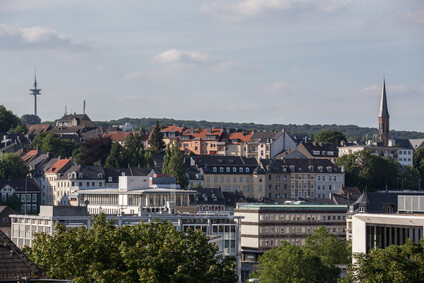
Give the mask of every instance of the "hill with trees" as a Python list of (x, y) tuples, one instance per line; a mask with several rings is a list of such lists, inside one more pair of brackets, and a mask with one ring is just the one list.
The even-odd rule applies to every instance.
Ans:
[[(345, 125), (329, 124), (323, 125), (319, 124), (315, 125), (305, 124), (301, 125), (291, 124), (267, 124), (245, 123), (223, 122), (216, 122), (200, 120), (201, 121), (189, 120), (180, 120), (165, 118), (120, 118), (122, 119), (107, 121), (96, 121), (95, 124), (103, 126), (122, 125), (126, 123), (130, 123), (137, 128), (144, 128), (149, 132), (155, 125), (157, 120), (162, 126), (173, 125), (182, 125), (186, 127), (201, 128), (206, 128), (210, 127), (219, 128), (225, 128), (249, 130), (260, 131), (276, 131), (284, 129), (292, 136), (313, 138), (315, 135), (324, 130), (332, 130), (341, 131), (350, 142), (356, 140), (360, 142), (366, 139), (372, 139), (377, 133), (377, 128), (361, 127), (354, 125)], [(390, 138), (424, 138), (424, 133), (413, 131), (400, 131), (390, 130)]]

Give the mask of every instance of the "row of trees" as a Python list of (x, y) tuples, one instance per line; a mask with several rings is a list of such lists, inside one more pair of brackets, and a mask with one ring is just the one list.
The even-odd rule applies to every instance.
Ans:
[(306, 239), (305, 246), (296, 246), (284, 241), (281, 246), (270, 250), (266, 252), (259, 258), (257, 269), (251, 274), (251, 278), (258, 278), (262, 282), (336, 282), (340, 274), (340, 269), (335, 265), (342, 264), (349, 264), (351, 261), (351, 251), (350, 244), (344, 240), (339, 239), (336, 235), (328, 233), (327, 228), (322, 226)]
[(236, 282), (237, 278), (235, 271), (235, 260), (231, 258), (224, 258), (217, 255), (218, 249), (216, 245), (209, 242), (209, 238), (203, 232), (190, 230), (186, 232), (177, 231), (174, 225), (169, 222), (140, 223), (136, 225), (116, 227), (113, 220), (106, 220), (104, 214), (95, 215), (93, 227), (89, 230), (82, 226), (78, 228), (67, 228), (59, 223), (55, 227), (55, 233), (52, 237), (44, 233), (36, 235), (31, 248), (25, 247), (24, 251), (28, 257), (52, 278), (59, 279), (72, 279), (76, 282)]

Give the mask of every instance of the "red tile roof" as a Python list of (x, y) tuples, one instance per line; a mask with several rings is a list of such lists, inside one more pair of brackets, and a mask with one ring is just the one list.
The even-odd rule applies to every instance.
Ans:
[(57, 173), (66, 165), (72, 160), (70, 159), (61, 159), (57, 161), (51, 168), (46, 171), (46, 173)]
[(48, 131), (51, 127), (51, 125), (49, 124), (37, 124), (35, 125), (27, 125), (28, 133), (28, 135), (32, 134), (35, 135), (44, 132)]
[(108, 133), (103, 136), (103, 137), (108, 138), (108, 137), (111, 138), (112, 141), (116, 142), (121, 141), (123, 142), (129, 134), (130, 133), (124, 132), (118, 132), (114, 133)]
[(235, 133), (231, 133), (228, 137), (229, 142), (233, 143), (232, 140), (238, 140), (237, 144), (238, 143), (242, 142), (246, 142), (250, 141), (253, 134), (253, 132), (233, 132)]
[(24, 162), (26, 164), (29, 162), (38, 155), (38, 150), (31, 150), (27, 152), (27, 153), (22, 156), (21, 157), (21, 158)]

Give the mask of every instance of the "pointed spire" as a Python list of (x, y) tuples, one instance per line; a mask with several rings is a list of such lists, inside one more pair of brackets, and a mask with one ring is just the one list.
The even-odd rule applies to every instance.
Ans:
[(383, 83), (382, 94), (381, 99), (379, 115), (379, 117), (385, 117), (390, 118), (388, 110), (386, 94), (385, 80), (384, 78)]

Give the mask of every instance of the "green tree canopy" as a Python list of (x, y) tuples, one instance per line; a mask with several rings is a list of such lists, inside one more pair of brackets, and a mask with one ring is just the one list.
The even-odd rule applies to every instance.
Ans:
[(352, 154), (342, 156), (337, 159), (336, 164), (338, 166), (344, 166), (345, 172), (346, 173), (345, 182), (346, 186), (356, 186), (363, 190), (366, 188), (370, 191), (381, 190), (385, 189), (387, 185), (388, 189), (393, 189), (398, 186), (396, 177), (397, 177), (396, 167), (395, 167), (393, 162), (391, 162), (385, 158), (373, 155), (371, 153), (364, 151), (360, 151)]
[(283, 242), (280, 247), (266, 251), (258, 260), (258, 265), (255, 271), (251, 274), (251, 278), (259, 278), (261, 282), (332, 282), (336, 282), (341, 270), (333, 266), (328, 266), (322, 263), (319, 257), (306, 252), (300, 247), (290, 244), (287, 242)]
[(329, 233), (325, 226), (321, 226), (320, 228), (314, 231), (314, 233), (306, 238), (306, 242), (304, 248), (306, 252), (312, 255), (317, 256), (321, 259), (322, 263), (328, 265), (347, 264), (351, 263), (351, 247), (345, 240), (339, 239), (336, 235)]
[[(421, 183), (424, 182), (424, 148), (419, 148), (415, 150), (413, 154), (413, 164), (414, 168), (418, 170), (420, 174)], [(420, 186), (423, 187), (423, 185)]]
[(105, 167), (112, 168), (120, 168), (127, 167), (128, 165), (128, 155), (127, 150), (118, 143), (113, 143), (111, 147), (110, 153), (106, 159), (105, 162)]
[(209, 243), (206, 235), (199, 231), (180, 232), (169, 222), (162, 222), (142, 223), (132, 226), (116, 227), (113, 220), (107, 221), (103, 213), (95, 217), (92, 228), (88, 231), (85, 227), (73, 228), (68, 228), (58, 223), (53, 237), (43, 233), (35, 236), (32, 248), (25, 248), (25, 252), (31, 260), (47, 273), (50, 277), (60, 279), (72, 279), (76, 282), (235, 282), (237, 278), (235, 274), (235, 261), (231, 259), (217, 256), (218, 249), (215, 244)]
[(20, 120), (19, 119), (12, 111), (8, 110), (2, 105), (0, 105), (0, 132), (4, 133), (9, 131), (16, 127), (20, 124)]
[(188, 184), (188, 179), (186, 175), (185, 176), (186, 171), (186, 167), (184, 161), (184, 157), (177, 143), (173, 143), (171, 148), (167, 148), (165, 158), (164, 157), (163, 173), (171, 175), (176, 178), (177, 183), (183, 188), (186, 188)]
[(20, 121), (25, 125), (31, 125), (40, 124), (41, 122), (41, 118), (36, 115), (30, 114), (26, 114), (22, 116), (21, 115)]
[(419, 244), (414, 243), (408, 239), (407, 243), (403, 245), (393, 245), (383, 249), (378, 248), (370, 251), (369, 254), (359, 254), (355, 255), (356, 261), (349, 276), (353, 279), (353, 282), (422, 282), (424, 277), (424, 241), (422, 238)]
[(99, 138), (94, 138), (85, 140), (82, 144), (79, 150), (75, 152), (74, 156), (74, 160), (77, 164), (86, 165), (104, 165), (105, 161), (109, 154), (112, 146), (112, 140), (109, 138), (97, 137)]
[(22, 206), (21, 199), (18, 195), (19, 194), (14, 193), (13, 195), (9, 196), (6, 200), (2, 200), (0, 201), (0, 205), (3, 205), (8, 206), (18, 212), (22, 212), (21, 211)]
[(156, 153), (161, 153), (163, 152), (165, 148), (165, 144), (163, 140), (163, 135), (161, 131), (161, 126), (158, 121), (157, 121), (154, 127), (153, 128), (152, 133), (150, 137), (149, 144), (152, 151)]
[(325, 130), (320, 132), (314, 136), (314, 141), (319, 142), (335, 144), (339, 145), (342, 141), (346, 142), (347, 140), (345, 136), (342, 131), (332, 130)]
[(43, 133), (37, 134), (34, 139), (29, 146), (33, 149), (38, 149), (36, 148), (42, 149), (44, 153), (50, 153), (56, 156), (67, 157), (71, 157), (75, 149), (77, 149), (79, 146), (75, 140), (65, 139), (62, 138), (56, 134), (51, 132), (45, 132)]
[(21, 158), (19, 154), (15, 153), (4, 153), (4, 154), (0, 156), (0, 178), (22, 178), (26, 177), (26, 176), (28, 172), (28, 168), (26, 167), (24, 162)]
[(128, 159), (128, 163), (132, 166), (144, 166), (144, 158), (145, 152), (143, 146), (143, 141), (141, 135), (135, 134), (133, 135), (128, 135), (125, 140), (125, 146), (127, 151)]

